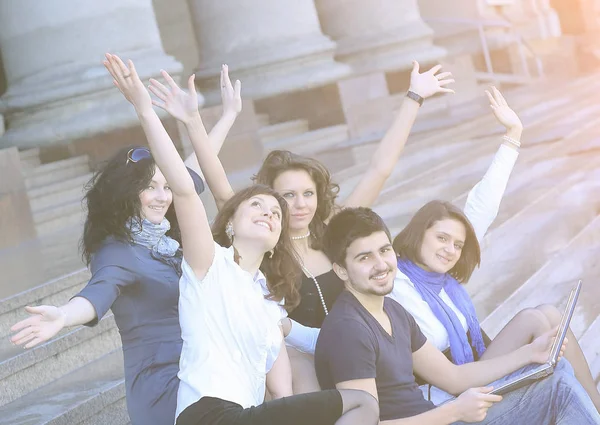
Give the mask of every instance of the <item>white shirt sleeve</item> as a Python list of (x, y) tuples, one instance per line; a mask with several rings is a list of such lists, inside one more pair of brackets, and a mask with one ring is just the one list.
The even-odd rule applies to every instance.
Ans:
[(478, 241), (481, 242), (486, 232), (497, 216), (502, 198), (512, 171), (519, 154), (516, 150), (502, 144), (498, 150), (490, 166), (481, 181), (477, 183), (469, 193), (467, 199), (464, 209), (465, 214), (473, 225)]
[(295, 321), (290, 319), (292, 325), (289, 333), (285, 340), (287, 344), (299, 350), (310, 354), (314, 354), (315, 349), (320, 330), (319, 328), (313, 328), (305, 326)]

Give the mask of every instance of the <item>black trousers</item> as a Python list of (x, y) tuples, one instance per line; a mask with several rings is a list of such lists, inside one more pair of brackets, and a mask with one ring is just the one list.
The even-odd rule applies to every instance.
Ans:
[(244, 409), (241, 405), (226, 400), (210, 397), (204, 397), (184, 410), (177, 418), (176, 425), (333, 425), (342, 415), (343, 405), (340, 393), (336, 389), (292, 396), (266, 402), (261, 405)]

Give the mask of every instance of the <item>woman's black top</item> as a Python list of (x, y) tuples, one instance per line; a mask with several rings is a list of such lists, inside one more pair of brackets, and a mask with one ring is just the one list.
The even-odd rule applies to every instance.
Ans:
[[(289, 318), (305, 326), (316, 328), (320, 328), (325, 318), (325, 312), (322, 305), (317, 288), (313, 280), (304, 275), (302, 277), (300, 291), (301, 300), (299, 305), (289, 314)], [(344, 282), (337, 276), (333, 270), (327, 272), (315, 277), (321, 289), (327, 309), (331, 310), (333, 304), (344, 288)]]

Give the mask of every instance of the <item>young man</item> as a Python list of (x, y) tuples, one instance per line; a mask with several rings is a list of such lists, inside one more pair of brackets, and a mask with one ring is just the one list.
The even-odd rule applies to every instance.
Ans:
[[(478, 422), (497, 425), (508, 424), (600, 424), (600, 416), (584, 390), (576, 379), (568, 362), (562, 359), (552, 376), (502, 397), (488, 394), (491, 388), (482, 386), (506, 376), (515, 376), (530, 364), (543, 363), (548, 357), (553, 336), (552, 332), (503, 357), (456, 366), (426, 339), (412, 317), (396, 302), (385, 296), (392, 290), (396, 269), (396, 256), (393, 250), (389, 231), (379, 216), (367, 208), (350, 208), (338, 213), (329, 223), (324, 240), (324, 250), (332, 262), (336, 274), (345, 282), (346, 290), (340, 296), (322, 326), (315, 353), (315, 365), (321, 388), (356, 389), (367, 391), (379, 400), (381, 423), (385, 425), (417, 424), (424, 425), (443, 425), (467, 422)], [(451, 394), (461, 394), (455, 400), (437, 407), (425, 399), (415, 381), (413, 371), (425, 380)]]

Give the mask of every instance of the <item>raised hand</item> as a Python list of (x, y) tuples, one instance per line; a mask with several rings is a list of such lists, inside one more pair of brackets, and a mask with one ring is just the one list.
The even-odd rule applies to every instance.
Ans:
[(483, 421), (487, 415), (487, 412), (492, 405), (502, 400), (502, 396), (487, 394), (493, 389), (490, 387), (484, 387), (482, 388), (471, 388), (460, 395), (453, 403), (457, 409), (458, 415), (461, 421), (471, 423)]
[[(546, 362), (549, 358), (554, 340), (557, 334), (558, 328), (555, 328), (543, 334), (530, 343), (529, 346), (531, 350), (531, 362), (541, 364)], [(568, 343), (567, 337), (565, 338), (559, 354), (559, 358), (562, 357)]]
[(32, 307), (28, 306), (24, 309), (33, 316), (16, 323), (10, 330), (17, 333), (10, 338), (11, 342), (16, 345), (21, 345), (25, 344), (24, 348), (30, 348), (50, 339), (58, 333), (65, 325), (65, 315), (58, 307), (52, 306), (42, 306)]
[(118, 56), (107, 53), (106, 59), (103, 63), (106, 68), (113, 78), (113, 83), (121, 92), (128, 101), (133, 104), (137, 111), (145, 109), (152, 108), (151, 97), (139, 77), (132, 61), (128, 60), (127, 67)]
[(183, 123), (187, 123), (198, 116), (198, 98), (194, 82), (195, 76), (193, 73), (188, 79), (188, 91), (186, 92), (180, 88), (166, 71), (162, 70), (161, 74), (167, 83), (168, 87), (154, 79), (150, 79), (150, 84), (149, 89), (159, 100), (153, 99), (152, 104), (166, 111), (175, 118)]
[(235, 117), (240, 113), (242, 109), (241, 88), (241, 84), (240, 80), (236, 80), (235, 87), (232, 83), (229, 76), (227, 65), (223, 65), (221, 71), (221, 76), (220, 80), (221, 86), (221, 94), (223, 109), (223, 115), (229, 115)]
[(490, 106), (497, 120), (508, 130), (515, 130), (522, 131), (523, 126), (518, 116), (509, 106), (500, 91), (495, 87), (491, 87), (491, 89), (486, 91), (486, 93), (490, 102)]
[(411, 74), (410, 86), (409, 90), (419, 95), (424, 99), (438, 93), (454, 93), (454, 90), (444, 87), (447, 85), (455, 82), (455, 80), (451, 78), (452, 74), (449, 72), (437, 73), (443, 68), (440, 64), (423, 73), (419, 73), (420, 64), (416, 61), (413, 61), (413, 68)]

